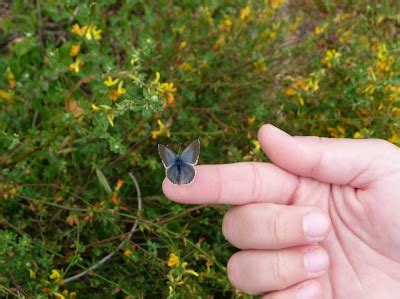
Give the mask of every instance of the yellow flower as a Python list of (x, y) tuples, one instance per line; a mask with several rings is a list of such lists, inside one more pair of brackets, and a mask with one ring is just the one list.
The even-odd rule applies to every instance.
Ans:
[[(175, 100), (174, 93), (176, 93), (177, 89), (172, 82), (167, 82), (161, 83), (159, 82), (160, 78), (160, 73), (156, 71), (156, 77), (153, 81), (152, 84), (156, 90), (157, 90), (159, 95), (165, 99), (166, 99), (169, 106), (174, 107), (175, 103), (174, 98)], [(166, 104), (164, 104), (164, 109), (166, 106)]]
[(275, 31), (270, 31), (270, 29), (268, 29), (264, 31), (260, 34), (260, 37), (265, 38), (270, 41), (272, 42), (276, 39), (277, 35), (277, 32)]
[[(96, 28), (96, 26), (93, 26), (91, 29), (91, 34), (92, 34), (94, 39), (96, 40), (100, 40), (101, 38), (101, 34), (102, 30)], [(85, 37), (88, 39), (91, 39), (87, 37)]]
[(205, 20), (208, 25), (209, 23), (209, 25), (213, 23), (214, 19), (212, 18), (212, 14), (209, 8), (207, 7), (201, 7), (201, 10), (203, 14)]
[(379, 46), (378, 44), (378, 49), (377, 58), (380, 60), (385, 60), (387, 57), (388, 52), (386, 44), (380, 44)]
[(174, 92), (175, 94), (177, 90), (178, 89), (174, 87), (172, 82), (170, 83), (167, 82), (160, 84), (157, 89), (160, 95), (161, 96), (167, 99), (167, 102), (170, 107), (174, 107), (175, 105), (175, 101)]
[(175, 107), (175, 99), (174, 94), (170, 93), (168, 93), (167, 96), (167, 102), (170, 107)]
[(75, 61), (76, 62), (71, 63), (69, 66), (69, 70), (74, 72), (79, 73), (80, 69), (80, 68), (83, 64), (83, 61), (79, 58), (81, 57), (77, 57)]
[(331, 137), (336, 138), (341, 138), (345, 137), (345, 128), (339, 125), (335, 128), (328, 127), (327, 130), (330, 134)]
[(98, 29), (97, 30), (97, 26), (91, 24), (88, 26), (84, 26), (80, 27), (80, 25), (76, 23), (72, 27), (72, 32), (80, 36), (84, 36), (87, 40), (91, 40), (93, 39), (97, 40), (101, 39), (101, 34), (102, 30)]
[(69, 297), (69, 299), (75, 299), (77, 295), (78, 294), (74, 291), (75, 292), (70, 292)]
[(120, 81), (118, 84), (118, 85), (117, 89), (109, 93), (109, 97), (112, 101), (116, 101), (120, 96), (126, 93), (126, 89), (124, 88), (123, 87), (123, 81)]
[(183, 63), (178, 67), (183, 71), (186, 72), (190, 72), (196, 69), (192, 66), (192, 64), (185, 62)]
[(291, 85), (290, 87), (287, 88), (285, 92), (286, 96), (290, 97), (291, 96), (295, 95), (296, 93), (295, 87), (294, 89)]
[(133, 253), (131, 250), (127, 249), (124, 251), (124, 256), (128, 257), (132, 255)]
[(55, 280), (61, 278), (61, 275), (59, 271), (55, 269), (53, 269), (51, 275), (50, 274), (50, 279)]
[(376, 90), (376, 86), (372, 84), (368, 84), (364, 89), (364, 93), (368, 95), (372, 95), (375, 91)]
[(395, 117), (399, 117), (400, 115), (400, 108), (396, 107), (393, 107), (391, 110), (391, 114)]
[(255, 72), (259, 74), (259, 73), (263, 73), (267, 71), (268, 70), (268, 66), (267, 66), (264, 58), (262, 57), (263, 58), (259, 58), (254, 64), (255, 68)]
[(175, 93), (177, 90), (178, 89), (174, 87), (172, 82), (170, 83), (166, 82), (159, 85), (158, 91), (162, 94), (171, 93)]
[(311, 78), (307, 78), (303, 79), (304, 78), (298, 78), (293, 82), (292, 86), (288, 87), (285, 92), (286, 96), (291, 96), (296, 95), (296, 89), (300, 89), (305, 92), (314, 92), (318, 90), (319, 90), (319, 80)]
[(0, 90), (0, 99), (2, 99), (6, 101), (12, 101), (14, 97), (14, 93), (12, 91), (8, 91), (1, 89)]
[(182, 49), (186, 48), (187, 44), (187, 41), (183, 40), (179, 45), (179, 49), (182, 50)]
[(35, 278), (36, 280), (36, 273), (31, 269), (29, 269), (29, 273), (30, 279), (34, 280)]
[(76, 34), (80, 36), (83, 36), (85, 32), (86, 29), (84, 27), (80, 27), (80, 25), (76, 23), (72, 26), (71, 32)]
[(5, 185), (0, 184), (0, 199), (9, 200), (7, 199), (12, 199), (17, 193), (17, 189), (14, 187), (10, 185)]
[(153, 130), (151, 134), (152, 134), (152, 138), (155, 139), (159, 137), (157, 136), (167, 136), (169, 139), (170, 135), (170, 132), (168, 128), (160, 121), (162, 120), (157, 120), (157, 123), (159, 127), (159, 130)]
[(171, 267), (176, 266), (174, 265), (179, 265), (179, 257), (173, 253), (171, 253), (168, 260), (168, 266)]
[(221, 35), (214, 44), (213, 46), (213, 50), (217, 50), (221, 48), (224, 44), (225, 46), (226, 41), (225, 40), (225, 36)]
[(269, 0), (270, 3), (272, 8), (275, 9), (279, 7), (284, 4), (285, 0)]
[(349, 19), (350, 16), (352, 16), (348, 13), (338, 13), (333, 20), (335, 22), (333, 23), (338, 23), (343, 21)]
[(106, 80), (103, 82), (105, 86), (106, 85), (108, 87), (110, 87), (116, 85), (119, 81), (119, 79), (118, 78), (114, 80), (113, 80), (111, 76), (108, 76), (107, 80)]
[(7, 77), (8, 81), (8, 87), (9, 89), (13, 89), (16, 85), (16, 82), (15, 77), (13, 73), (10, 68), (11, 67), (7, 67), (6, 72)]
[(363, 137), (361, 133), (358, 131), (354, 133), (353, 138), (357, 139), (361, 139)]
[(228, 16), (226, 16), (222, 21), (219, 26), (220, 29), (225, 31), (230, 32), (232, 27), (232, 21), (230, 17)]
[(351, 30), (345, 30), (347, 31), (340, 30), (337, 35), (338, 40), (340, 44), (345, 44), (352, 40), (352, 34)]
[(254, 147), (254, 151), (258, 152), (260, 149), (260, 144), (257, 140), (253, 139), (252, 141), (251, 139), (251, 143), (252, 143)]
[(253, 125), (255, 122), (256, 118), (254, 117), (248, 117), (247, 120), (247, 124), (249, 125)]
[(325, 56), (321, 61), (321, 63), (325, 65), (329, 68), (331, 68), (333, 67), (333, 63), (337, 62), (341, 56), (341, 53), (337, 51), (334, 49), (330, 50), (328, 50), (325, 52)]
[(295, 20), (292, 24), (289, 25), (289, 30), (292, 31), (296, 31), (299, 27), (302, 21), (303, 21), (303, 17), (299, 16), (297, 16)]
[(119, 191), (122, 186), (123, 186), (124, 182), (124, 180), (120, 179), (118, 179), (117, 184), (115, 190), (118, 191)]
[(78, 54), (80, 50), (81, 45), (79, 44), (74, 44), (76, 45), (72, 45), (70, 52), (70, 56), (72, 57), (76, 57)]
[(251, 14), (252, 10), (250, 6), (247, 6), (241, 9), (240, 10), (240, 18), (241, 20), (245, 20), (249, 19), (249, 18)]
[(305, 91), (309, 91), (309, 90), (313, 91), (313, 92), (318, 90), (319, 88), (319, 81), (317, 80), (313, 80), (310, 78), (309, 77), (306, 81)]
[(123, 81), (120, 81), (118, 85), (117, 91), (119, 95), (121, 95), (126, 93), (126, 89), (122, 87), (123, 83)]
[(154, 80), (153, 79), (153, 84), (155, 84), (159, 83), (160, 77), (160, 73), (158, 72), (156, 72), (156, 76)]
[(318, 35), (319, 35), (326, 32), (328, 25), (329, 24), (325, 23), (321, 26), (317, 26), (314, 31), (315, 34)]

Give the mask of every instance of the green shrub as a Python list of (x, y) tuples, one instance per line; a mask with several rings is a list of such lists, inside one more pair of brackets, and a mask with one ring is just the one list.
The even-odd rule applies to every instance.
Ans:
[[(248, 297), (233, 289), (226, 276), (225, 264), (234, 249), (226, 243), (220, 230), (224, 206), (180, 206), (165, 199), (160, 188), (165, 174), (156, 150), (159, 142), (176, 148), (199, 137), (202, 145), (201, 164), (266, 160), (256, 140), (258, 126), (270, 122), (294, 134), (358, 138), (381, 137), (399, 145), (400, 110), (399, 41), (400, 16), (389, 2), (372, 4), (325, 1), (286, 1), (280, 0), (252, 1), (100, 1), (28, 1), (20, 0), (0, 6), (0, 205), (1, 209), (0, 258), (0, 293), (6, 295), (45, 298), (103, 297), (140, 298), (164, 297), (175, 298)], [(87, 269), (116, 248), (137, 219), (137, 193), (129, 172), (138, 180), (143, 197), (143, 212), (132, 238), (106, 263), (82, 278), (70, 282), (67, 278)]]

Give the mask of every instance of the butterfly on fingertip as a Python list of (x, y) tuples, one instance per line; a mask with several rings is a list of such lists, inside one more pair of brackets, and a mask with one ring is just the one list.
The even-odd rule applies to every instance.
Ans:
[(182, 154), (177, 154), (169, 148), (161, 144), (158, 145), (158, 151), (162, 162), (165, 168), (166, 172), (166, 177), (174, 184), (188, 184), (194, 179), (196, 172), (194, 167), (197, 163), (199, 158), (200, 150), (200, 140), (195, 140), (187, 147), (183, 150)]

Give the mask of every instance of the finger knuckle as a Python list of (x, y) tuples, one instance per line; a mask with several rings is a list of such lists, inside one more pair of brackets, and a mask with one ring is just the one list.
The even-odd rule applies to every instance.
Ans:
[(287, 286), (288, 279), (287, 276), (283, 262), (284, 258), (282, 252), (278, 251), (277, 251), (274, 256), (274, 257), (271, 261), (272, 265), (271, 266), (271, 273), (273, 277), (273, 278), (277, 283), (278, 284), (282, 286)]
[(271, 217), (267, 224), (268, 227), (267, 230), (270, 235), (272, 239), (271, 241), (275, 244), (277, 245), (282, 244), (282, 240), (283, 238), (282, 234), (283, 230), (283, 222), (280, 213), (276, 213), (273, 217)]

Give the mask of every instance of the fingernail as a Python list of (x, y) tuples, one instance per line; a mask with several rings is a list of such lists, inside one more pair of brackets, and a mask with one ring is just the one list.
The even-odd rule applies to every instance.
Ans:
[(304, 257), (304, 263), (305, 271), (310, 274), (315, 274), (319, 273), (327, 268), (329, 263), (329, 258), (325, 250), (324, 250), (320, 248), (315, 248), (305, 252)]
[(270, 124), (266, 125), (269, 127), (270, 127), (271, 130), (281, 135), (282, 135), (291, 136), (282, 130)]
[(296, 299), (318, 299), (320, 294), (319, 287), (314, 283), (304, 283), (306, 284), (301, 284), (297, 289), (296, 295)]
[(309, 240), (314, 241), (319, 241), (323, 239), (328, 231), (330, 226), (328, 219), (322, 214), (318, 212), (310, 212), (303, 217), (303, 230), (305, 235)]

